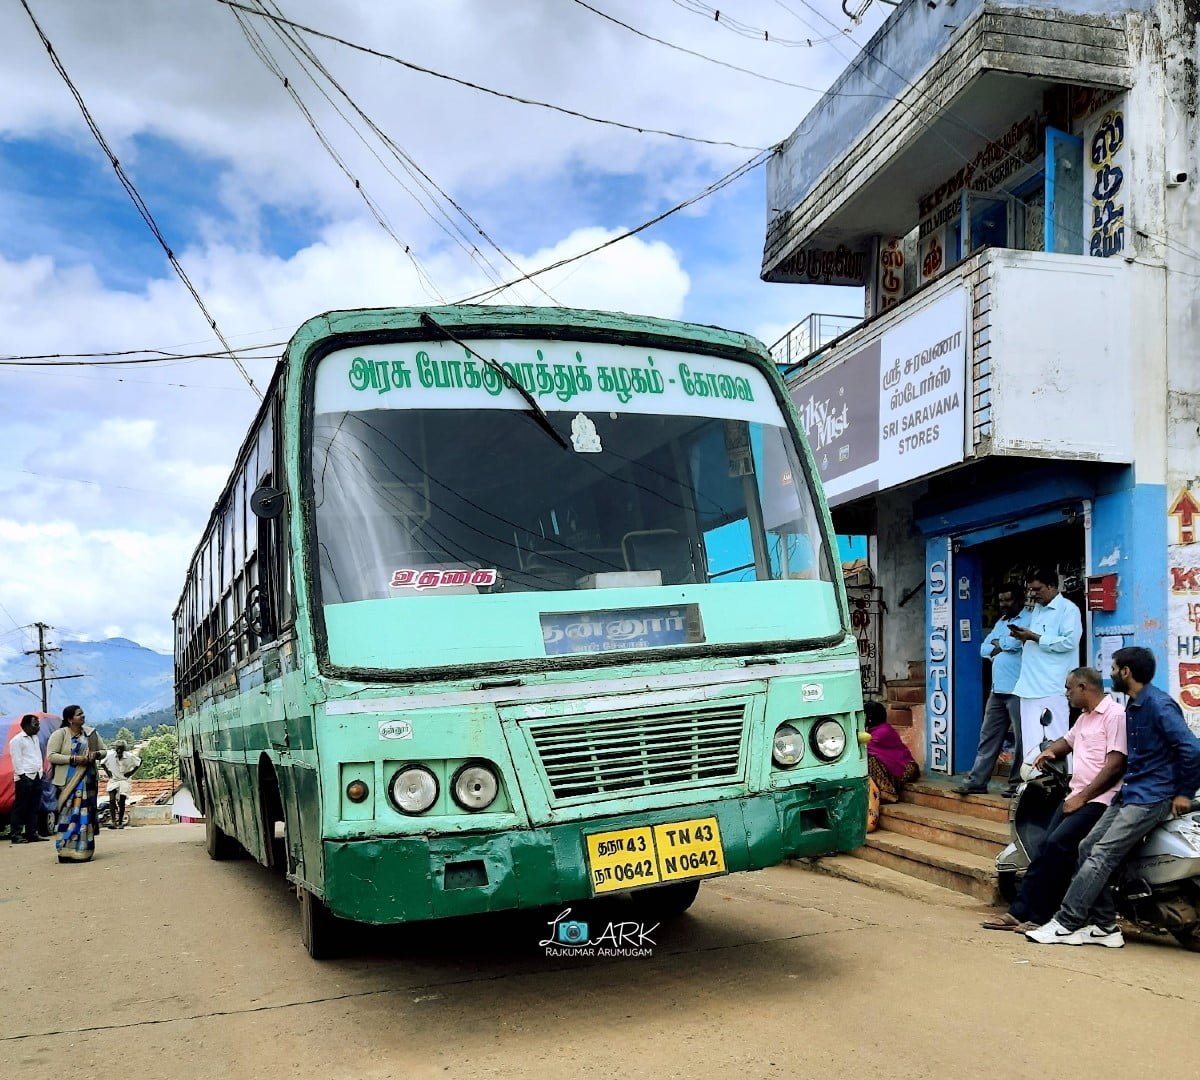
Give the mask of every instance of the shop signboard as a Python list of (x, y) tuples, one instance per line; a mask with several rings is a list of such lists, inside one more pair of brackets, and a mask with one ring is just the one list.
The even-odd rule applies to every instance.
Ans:
[(788, 256), (780, 262), (775, 272), (775, 280), (799, 283), (863, 287), (868, 284), (868, 266), (871, 258), (867, 251), (853, 250), (841, 244), (832, 250), (812, 247), (801, 248)]
[(926, 681), (926, 712), (928, 745), (927, 762), (930, 772), (953, 773), (953, 651), (951, 636), (953, 603), (951, 593), (951, 542), (949, 537), (937, 537), (926, 542), (926, 638), (925, 659)]
[(829, 503), (835, 506), (874, 491), (887, 489), (963, 461), (967, 408), (966, 396), (966, 290), (960, 286), (895, 325), (876, 340), (825, 371), (818, 365), (813, 375), (792, 388), (792, 397), (812, 448)]
[(1169, 647), (1168, 684), (1171, 695), (1179, 703), (1192, 730), (1200, 735), (1200, 544), (1196, 526), (1200, 513), (1200, 492), (1187, 485), (1180, 489), (1168, 509), (1168, 593)]
[(1130, 158), (1127, 139), (1125, 110), (1122, 98), (1090, 117), (1084, 127), (1083, 138), (1086, 184), (1083, 201), (1084, 251), (1091, 256), (1106, 258), (1123, 252), (1127, 246), (1126, 228), (1127, 202), (1130, 190)]

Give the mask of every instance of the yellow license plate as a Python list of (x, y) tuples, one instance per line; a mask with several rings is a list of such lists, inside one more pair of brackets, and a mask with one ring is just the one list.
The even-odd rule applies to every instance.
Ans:
[(590, 835), (586, 837), (592, 891), (596, 894), (724, 873), (726, 869), (717, 818), (713, 817), (654, 826), (633, 828)]

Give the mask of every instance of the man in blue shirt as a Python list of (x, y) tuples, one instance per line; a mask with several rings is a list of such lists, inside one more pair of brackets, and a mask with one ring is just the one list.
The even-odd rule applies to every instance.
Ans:
[[(1026, 578), (1027, 589), (1035, 604), (1027, 627), (1013, 627), (1009, 632), (1023, 644), (1020, 674), (1014, 691), (1020, 699), (1023, 757), (1030, 762), (1040, 754), (1042, 742), (1052, 743), (1065, 736), (1069, 721), (1069, 709), (1063, 690), (1067, 675), (1079, 665), (1079, 648), (1082, 635), (1082, 620), (1079, 608), (1059, 593), (1059, 575), (1053, 567), (1032, 571)], [(1052, 717), (1049, 726), (1043, 729), (1041, 719), (1047, 710)]]
[(1001, 615), (992, 631), (985, 635), (980, 651), (983, 659), (992, 661), (992, 687), (985, 709), (976, 758), (965, 784), (954, 788), (960, 794), (985, 794), (1007, 732), (1011, 727), (1016, 737), (1009, 787), (1004, 793), (1007, 798), (1013, 794), (1020, 780), (1019, 773), (1023, 758), (1020, 700), (1014, 691), (1020, 673), (1023, 642), (1009, 632), (1010, 625), (1029, 626), (1029, 615), (1024, 606), (1023, 590), (1011, 584), (1005, 584), (997, 594)]
[(1127, 766), (1122, 789), (1079, 848), (1080, 864), (1058, 912), (1049, 922), (1025, 935), (1035, 943), (1098, 944), (1113, 948), (1124, 945), (1123, 937), (1116, 925), (1116, 910), (1110, 880), (1126, 856), (1163, 820), (1188, 813), (1200, 783), (1200, 740), (1189, 730), (1179, 706), (1164, 692), (1149, 684), (1157, 666), (1151, 650), (1136, 646), (1124, 648), (1113, 654), (1111, 677), (1114, 690), (1130, 696), (1126, 708)]

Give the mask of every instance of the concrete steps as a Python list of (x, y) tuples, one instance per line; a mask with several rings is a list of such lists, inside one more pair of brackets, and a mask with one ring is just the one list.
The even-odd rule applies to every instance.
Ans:
[(905, 787), (901, 796), (902, 802), (926, 807), (958, 815), (1007, 824), (1009, 812), (1009, 802), (996, 795), (958, 795), (952, 789), (954, 784), (944, 781), (921, 780)]
[(797, 860), (797, 864), (815, 871), (893, 893), (921, 902), (971, 910), (980, 908), (980, 902), (972, 896), (922, 880), (907, 873), (891, 869), (852, 855), (842, 855), (815, 859)]
[(953, 791), (955, 780), (925, 779), (904, 787), (900, 803), (881, 806), (879, 830), (867, 836), (865, 846), (846, 856), (819, 860), (817, 870), (929, 902), (946, 903), (949, 895), (968, 905), (999, 903), (994, 858), (1008, 842), (1009, 802), (994, 794), (963, 796)]
[(994, 862), (991, 858), (959, 850), (940, 844), (886, 831), (880, 831), (868, 836), (866, 845), (853, 854), (857, 858), (968, 896), (989, 904), (999, 901)]
[(960, 851), (990, 859), (994, 859), (1008, 842), (1009, 831), (1007, 825), (987, 819), (968, 816), (930, 807), (902, 802), (881, 807), (881, 826), (886, 832), (945, 846)]

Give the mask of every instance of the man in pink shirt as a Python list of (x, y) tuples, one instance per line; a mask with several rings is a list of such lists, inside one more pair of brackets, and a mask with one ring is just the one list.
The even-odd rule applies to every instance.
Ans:
[(1027, 871), (1016, 899), (1007, 914), (983, 924), (988, 929), (1024, 931), (1045, 924), (1056, 912), (1076, 869), (1079, 846), (1111, 803), (1119, 789), (1127, 758), (1125, 710), (1104, 692), (1102, 676), (1096, 670), (1084, 667), (1071, 671), (1066, 678), (1066, 696), (1071, 707), (1082, 711), (1074, 726), (1039, 755), (1032, 764), (1036, 771), (1047, 761), (1074, 755), (1074, 769), (1067, 798), (1051, 819), (1043, 845)]

